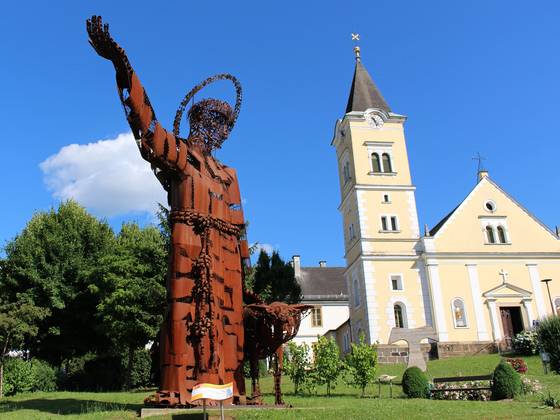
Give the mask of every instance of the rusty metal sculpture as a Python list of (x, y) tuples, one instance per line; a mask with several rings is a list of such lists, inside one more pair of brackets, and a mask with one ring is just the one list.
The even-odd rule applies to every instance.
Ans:
[[(222, 74), (207, 79), (187, 94), (176, 114), (173, 133), (165, 130), (157, 119), (148, 97), (124, 51), (111, 37), (108, 26), (102, 24), (101, 17), (94, 16), (86, 23), (91, 45), (100, 56), (111, 61), (115, 68), (119, 96), (142, 157), (150, 163), (156, 176), (168, 193), (168, 201), (171, 208), (172, 246), (167, 277), (167, 312), (160, 339), (161, 378), (159, 391), (146, 402), (158, 405), (189, 406), (192, 387), (198, 382), (207, 382), (219, 384), (234, 382), (233, 402), (244, 403), (245, 389), (243, 374), (244, 340), (242, 289), (242, 265), (249, 256), (247, 244), (242, 238), (244, 221), (237, 178), (235, 170), (222, 164), (210, 155), (212, 150), (221, 146), (235, 124), (241, 104), (241, 86), (234, 76)], [(228, 103), (215, 99), (205, 99), (195, 103), (188, 112), (190, 131), (188, 138), (180, 138), (180, 122), (187, 103), (200, 89), (218, 79), (231, 80), (236, 88), (237, 100), (233, 111)]]
[(254, 404), (261, 404), (261, 394), (259, 380), (259, 360), (273, 356), (275, 405), (283, 404), (281, 389), (281, 376), (283, 356), (283, 345), (295, 337), (298, 331), (302, 316), (313, 306), (302, 304), (292, 305), (280, 302), (274, 302), (268, 305), (260, 303), (247, 305), (244, 311), (245, 337), (245, 349), (246, 357), (249, 361), (252, 384), (252, 394), (251, 399)]

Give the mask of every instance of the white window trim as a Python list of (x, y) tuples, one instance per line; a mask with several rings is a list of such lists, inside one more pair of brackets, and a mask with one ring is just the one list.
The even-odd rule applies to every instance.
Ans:
[[(380, 214), (379, 217), (379, 233), (399, 233), (401, 232), (400, 227), (400, 222), (397, 214)], [(396, 230), (391, 229), (385, 230), (383, 229), (382, 218), (385, 217), (387, 221), (387, 227), (390, 228), (392, 227), (391, 221), (391, 217), (395, 217), (396, 219)]]
[[(454, 328), (459, 329), (468, 329), (469, 327), (469, 322), (467, 314), (466, 306), (465, 301), (463, 298), (459, 297), (454, 297), (451, 301), (451, 313), (453, 321)], [(465, 326), (459, 326), (458, 327), (456, 317), (455, 319), (454, 302), (455, 300), (459, 300), (462, 302), (463, 306), (464, 315), (465, 321)]]
[[(402, 292), (405, 290), (404, 285), (404, 277), (402, 273), (391, 273), (389, 274), (389, 278), (390, 290), (393, 291), (398, 292)], [(393, 289), (392, 284), (392, 277), (398, 277), (400, 278), (400, 282), (399, 283), (401, 287), (400, 289)]]
[[(322, 306), (320, 305), (316, 305), (312, 308), (311, 313), (311, 328), (323, 328), (323, 317)], [(315, 309), (319, 309), (320, 314), (320, 318), (321, 322), (320, 325), (313, 325), (315, 324), (314, 319), (314, 311)]]
[(394, 306), (398, 305), (401, 307), (401, 311), (403, 320), (403, 327), (401, 328), (408, 328), (408, 319), (406, 306), (403, 301), (398, 300), (398, 301), (393, 302), (393, 323), (396, 328), (396, 320), (394, 314)]
[[(507, 223), (507, 219), (505, 216), (501, 217), (479, 217), (484, 237), (484, 245), (512, 245), (510, 233)], [(499, 242), (498, 226), (501, 226), (504, 230), (506, 242), (504, 243)], [(494, 243), (489, 242), (488, 233), (487, 235), (486, 229), (489, 225), (494, 233), (494, 238), (496, 242)]]
[[(367, 147), (370, 170), (367, 175), (386, 176), (393, 176), (397, 174), (397, 172), (395, 169), (395, 164), (392, 147), (391, 145), (377, 144), (372, 144)], [(385, 172), (384, 170), (382, 154), (388, 153), (391, 163), (392, 172)], [(372, 160), (372, 153), (377, 153), (379, 157), (379, 161), (380, 167), (381, 172), (374, 172)]]

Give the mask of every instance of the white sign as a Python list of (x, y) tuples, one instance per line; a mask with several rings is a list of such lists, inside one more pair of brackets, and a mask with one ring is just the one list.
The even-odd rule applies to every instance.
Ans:
[(191, 397), (191, 401), (195, 401), (201, 399), (209, 399), (221, 401), (233, 397), (233, 381), (231, 383), (220, 385), (205, 383), (198, 384), (193, 387)]

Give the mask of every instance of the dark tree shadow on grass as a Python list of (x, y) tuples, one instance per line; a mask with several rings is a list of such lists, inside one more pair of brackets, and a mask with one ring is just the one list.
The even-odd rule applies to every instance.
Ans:
[(143, 406), (143, 404), (127, 404), (111, 402), (90, 400), (70, 399), (45, 399), (39, 398), (20, 401), (4, 401), (0, 402), (0, 414), (20, 410), (33, 410), (55, 414), (67, 415), (68, 414), (75, 414), (90, 413), (108, 411), (139, 411)]

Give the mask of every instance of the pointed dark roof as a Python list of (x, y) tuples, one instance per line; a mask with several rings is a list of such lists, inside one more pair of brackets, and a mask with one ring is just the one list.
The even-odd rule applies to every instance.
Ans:
[(346, 113), (353, 111), (360, 111), (362, 112), (369, 108), (375, 108), (390, 112), (390, 108), (383, 97), (367, 71), (359, 59), (356, 60), (356, 65), (348, 102), (346, 109)]

